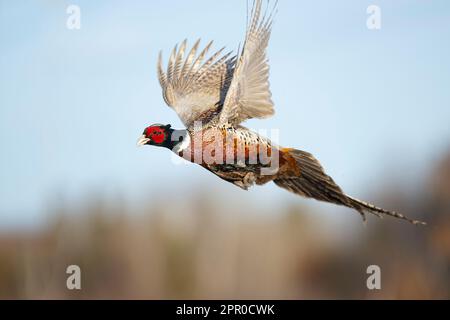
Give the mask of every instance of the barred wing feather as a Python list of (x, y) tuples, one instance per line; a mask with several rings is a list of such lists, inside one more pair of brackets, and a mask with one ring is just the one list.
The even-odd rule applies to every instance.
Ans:
[(200, 40), (197, 41), (189, 52), (185, 58), (185, 54), (188, 40), (184, 40), (179, 47), (175, 46), (169, 59), (167, 71), (163, 71), (162, 54), (160, 53), (158, 61), (158, 76), (160, 84), (162, 88), (164, 100), (169, 106), (173, 108), (186, 127), (190, 127), (197, 120), (202, 120), (202, 118), (210, 117), (219, 112), (225, 99), (225, 95), (231, 82), (232, 75), (235, 63), (235, 57), (231, 57), (231, 52), (222, 56), (223, 48), (213, 54), (210, 58), (203, 62), (212, 45), (212, 40), (197, 56)]
[(269, 67), (266, 52), (271, 33), (272, 18), (276, 3), (269, 17), (261, 14), (261, 10), (262, 0), (255, 0), (253, 4), (250, 23), (247, 28), (246, 38), (242, 52), (238, 58), (232, 81), (226, 97), (222, 111), (220, 115), (220, 122), (225, 123), (238, 124), (250, 118), (265, 118), (274, 114), (274, 110), (269, 85)]

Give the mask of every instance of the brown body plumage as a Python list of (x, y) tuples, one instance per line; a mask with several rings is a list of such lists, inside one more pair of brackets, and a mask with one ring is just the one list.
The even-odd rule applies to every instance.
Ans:
[[(294, 149), (275, 146), (266, 138), (240, 125), (238, 128), (231, 127), (225, 128), (210, 127), (194, 132), (189, 133), (191, 141), (190, 146), (177, 154), (194, 164), (196, 158), (195, 151), (201, 152), (203, 157), (196, 157), (202, 160), (199, 164), (219, 177), (245, 190), (249, 189), (253, 184), (262, 185), (272, 181), (278, 186), (301, 196), (345, 206), (357, 210), (365, 220), (365, 213), (369, 212), (380, 217), (387, 215), (408, 221), (414, 224), (425, 224), (420, 221), (411, 219), (399, 213), (382, 209), (373, 205), (346, 195), (330, 176), (326, 174), (318, 160), (310, 153)], [(279, 164), (276, 172), (271, 175), (261, 175), (261, 169), (270, 167), (270, 162), (262, 164), (259, 157), (262, 151), (269, 157), (278, 152)], [(204, 161), (204, 150), (213, 150), (212, 157), (222, 147), (221, 155), (213, 161), (208, 162)], [(217, 144), (216, 137), (221, 137), (222, 141)], [(227, 163), (231, 159), (235, 159), (233, 163)], [(195, 141), (201, 142), (201, 146), (197, 145)], [(242, 154), (241, 160), (238, 155)]]
[(369, 212), (380, 217), (386, 215), (402, 219), (418, 225), (423, 222), (410, 219), (396, 212), (385, 210), (346, 195), (311, 154), (303, 151), (277, 146), (267, 139), (241, 125), (245, 120), (253, 118), (265, 118), (273, 115), (274, 111), (269, 84), (269, 68), (266, 52), (271, 32), (273, 9), (270, 15), (262, 14), (262, 0), (254, 0), (243, 48), (236, 57), (229, 53), (221, 56), (223, 48), (203, 62), (212, 44), (212, 41), (197, 55), (200, 41), (197, 41), (186, 56), (187, 40), (183, 41), (179, 48), (175, 46), (170, 57), (167, 70), (163, 70), (161, 53), (158, 62), (158, 76), (166, 103), (173, 108), (186, 126), (186, 130), (173, 130), (170, 126), (154, 125), (147, 128), (139, 141), (140, 145), (152, 145), (166, 147), (187, 160), (198, 164), (225, 180), (246, 190), (254, 184), (262, 185), (272, 181), (278, 186), (299, 195), (321, 201), (329, 202), (355, 209), (365, 218), (365, 213)]

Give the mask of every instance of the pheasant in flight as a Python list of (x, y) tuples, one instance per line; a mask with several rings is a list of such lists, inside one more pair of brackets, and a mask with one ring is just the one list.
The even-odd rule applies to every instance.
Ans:
[(231, 52), (223, 55), (223, 48), (204, 60), (211, 47), (212, 41), (198, 54), (200, 40), (197, 41), (186, 55), (187, 40), (183, 41), (179, 47), (175, 46), (169, 60), (167, 70), (163, 70), (161, 52), (158, 61), (158, 76), (165, 102), (175, 111), (186, 127), (182, 130), (173, 130), (170, 125), (155, 124), (146, 128), (137, 145), (150, 145), (168, 148), (178, 155), (205, 168), (225, 180), (245, 190), (255, 184), (262, 185), (272, 181), (278, 186), (299, 195), (352, 208), (359, 212), (365, 221), (365, 212), (373, 213), (379, 217), (386, 215), (409, 221), (414, 224), (425, 224), (393, 211), (389, 211), (346, 195), (310, 153), (290, 148), (284, 148), (274, 144), (268, 139), (244, 127), (241, 123), (250, 118), (265, 118), (275, 114), (269, 86), (269, 67), (266, 52), (270, 37), (275, 5), (270, 14), (262, 13), (262, 0), (254, 0), (247, 26), (246, 38), (242, 50), (238, 50), (238, 56), (232, 56)]

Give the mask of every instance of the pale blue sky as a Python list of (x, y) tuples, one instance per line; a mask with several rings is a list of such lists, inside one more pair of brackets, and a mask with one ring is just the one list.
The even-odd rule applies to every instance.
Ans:
[[(0, 166), (0, 228), (15, 225), (32, 225), (45, 217), (49, 202), (61, 196), (73, 204), (95, 193), (121, 194), (127, 203), (137, 204), (148, 201), (161, 189), (189, 190), (193, 186), (224, 193), (228, 198), (243, 193), (196, 166), (174, 166), (168, 151), (154, 148), (137, 149), (135, 142), (145, 126), (152, 123), (170, 123), (175, 127), (181, 127), (181, 122), (163, 102), (155, 70), (157, 54), (161, 48), (167, 54), (175, 43), (185, 39), (214, 39), (216, 49), (224, 45), (234, 50), (244, 37), (247, 3), (238, 0), (222, 1), (201, 0), (183, 1), (58, 1), (54, 0), (0, 1), (0, 145), (2, 154)], [(262, 121), (250, 121), (248, 125), (255, 128), (280, 128), (281, 144), (313, 152), (328, 171), (349, 193), (360, 196), (394, 183), (388, 179), (392, 176), (415, 183), (450, 145), (450, 4), (447, 0), (436, 1), (391, 0), (305, 1), (281, 0), (269, 50), (272, 90), (277, 113), (273, 118)], [(271, 202), (298, 199), (273, 186), (266, 186), (252, 191), (248, 197), (254, 200), (261, 198)], [(366, 28), (366, 7), (371, 4), (379, 5), (382, 11), (382, 30), (372, 32)], [(66, 8), (70, 3), (81, 7), (81, 30), (71, 31), (66, 28)]]

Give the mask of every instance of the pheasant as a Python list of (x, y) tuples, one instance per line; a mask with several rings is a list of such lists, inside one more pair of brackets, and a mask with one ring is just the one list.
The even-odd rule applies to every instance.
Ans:
[(396, 212), (386, 210), (347, 195), (342, 190), (324, 170), (316, 158), (308, 152), (279, 146), (259, 134), (244, 127), (241, 123), (251, 118), (265, 118), (274, 114), (274, 106), (269, 85), (269, 68), (266, 50), (268, 46), (276, 4), (270, 14), (262, 13), (262, 0), (254, 0), (247, 23), (247, 32), (242, 50), (238, 50), (238, 54), (233, 56), (231, 52), (223, 54), (224, 47), (213, 54), (206, 60), (205, 58), (212, 47), (212, 40), (198, 55), (200, 40), (195, 43), (186, 55), (187, 39), (174, 48), (169, 59), (167, 70), (163, 70), (162, 55), (160, 51), (157, 67), (158, 77), (166, 104), (176, 112), (187, 129), (175, 130), (169, 125), (155, 124), (146, 128), (138, 141), (138, 145), (149, 145), (168, 148), (177, 155), (198, 164), (223, 179), (245, 190), (254, 185), (262, 185), (272, 181), (280, 187), (301, 196), (348, 207), (356, 210), (366, 222), (366, 213), (371, 213), (379, 217), (389, 216), (405, 220), (415, 224), (425, 224)]

